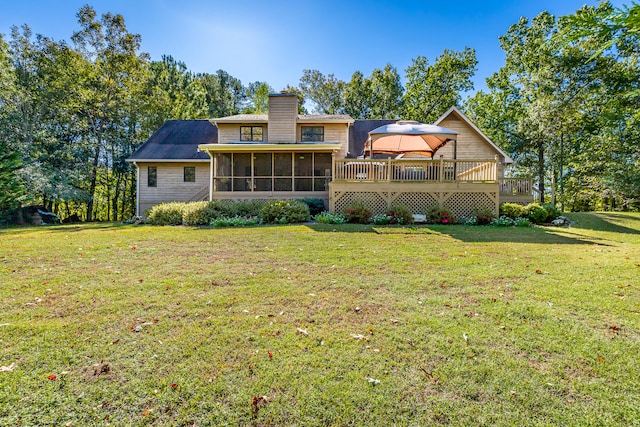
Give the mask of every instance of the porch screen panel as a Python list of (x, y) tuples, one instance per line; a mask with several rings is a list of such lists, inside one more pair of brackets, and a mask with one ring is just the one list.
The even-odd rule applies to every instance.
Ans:
[(251, 161), (251, 153), (233, 153), (233, 191), (251, 191), (253, 186), (251, 172), (252, 172)]
[(214, 191), (231, 191), (232, 163), (232, 155), (229, 153), (220, 153), (215, 155), (215, 163), (216, 165), (214, 181)]
[(292, 153), (274, 153), (274, 191), (292, 191), (292, 182), (293, 170)]
[(272, 191), (272, 153), (256, 153), (254, 156), (254, 191)]
[(313, 168), (314, 174), (314, 191), (327, 191), (331, 175), (332, 157), (330, 153), (314, 153), (314, 164)]
[(294, 172), (294, 187), (295, 191), (312, 191), (313, 161), (313, 153), (295, 153)]

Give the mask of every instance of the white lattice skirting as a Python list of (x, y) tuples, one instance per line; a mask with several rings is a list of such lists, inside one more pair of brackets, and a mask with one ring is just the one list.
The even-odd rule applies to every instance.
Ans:
[(329, 192), (329, 202), (331, 212), (340, 212), (356, 203), (362, 203), (370, 209), (374, 215), (386, 212), (393, 205), (402, 205), (408, 208), (415, 214), (425, 214), (435, 207), (445, 208), (449, 210), (457, 217), (470, 216), (475, 209), (488, 209), (494, 212), (498, 212), (499, 200), (499, 188), (497, 183), (443, 183), (431, 184), (419, 183), (331, 182)]

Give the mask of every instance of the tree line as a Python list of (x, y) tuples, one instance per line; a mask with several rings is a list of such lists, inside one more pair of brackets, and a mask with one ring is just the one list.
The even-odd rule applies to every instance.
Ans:
[[(413, 59), (402, 76), (390, 63), (367, 76), (356, 70), (348, 82), (316, 70), (304, 70), (297, 86), (289, 85), (282, 90), (298, 95), (301, 113), (348, 114), (357, 119), (408, 119), (431, 123), (452, 105), (462, 107), (495, 142), (519, 162), (512, 174), (535, 177), (542, 195), (573, 210), (638, 207), (640, 196), (640, 112), (640, 70), (639, 66), (640, 8), (636, 3), (617, 10), (606, 1), (597, 6), (583, 7), (574, 14), (558, 18), (544, 12), (530, 20), (523, 18), (499, 38), (506, 57), (505, 64), (487, 80), (488, 90), (469, 95), (477, 64), (475, 51), (469, 47), (461, 51), (446, 50), (431, 63), (423, 55)], [(78, 11), (78, 27), (68, 43), (33, 34), (27, 25), (13, 27), (7, 40), (0, 34), (0, 212), (35, 202), (65, 218), (75, 214), (85, 220), (122, 220), (135, 214), (135, 170), (124, 160), (166, 120), (220, 117), (241, 113), (267, 113), (268, 94), (275, 91), (266, 81), (244, 84), (221, 69), (214, 73), (192, 73), (184, 63), (166, 55), (156, 62), (140, 51), (141, 35), (129, 33), (121, 15), (107, 13), (99, 17), (89, 5)]]

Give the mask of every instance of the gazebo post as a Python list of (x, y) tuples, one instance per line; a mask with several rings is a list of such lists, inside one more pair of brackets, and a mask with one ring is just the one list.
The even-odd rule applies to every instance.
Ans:
[(453, 158), (454, 156), (453, 175), (454, 180), (457, 180), (457, 137), (454, 141)]

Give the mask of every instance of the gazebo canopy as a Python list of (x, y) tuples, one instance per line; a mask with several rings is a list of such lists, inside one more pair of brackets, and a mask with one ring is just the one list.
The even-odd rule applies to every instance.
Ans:
[(433, 157), (436, 151), (450, 141), (455, 141), (459, 132), (446, 128), (433, 125), (425, 124), (415, 121), (399, 121), (395, 123), (381, 126), (369, 132), (369, 137), (364, 148), (364, 153), (369, 152), (370, 157), (374, 154), (396, 154), (415, 153)]

